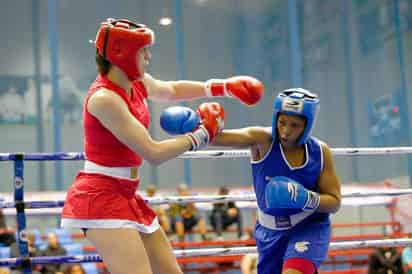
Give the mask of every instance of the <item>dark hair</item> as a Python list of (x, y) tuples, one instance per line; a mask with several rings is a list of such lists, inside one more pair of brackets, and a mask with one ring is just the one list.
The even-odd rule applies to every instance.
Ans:
[(225, 186), (220, 186), (219, 189), (219, 194), (222, 195), (228, 195), (229, 193), (229, 188)]
[(97, 67), (98, 72), (102, 75), (106, 75), (109, 71), (111, 67), (111, 63), (107, 60), (101, 55), (99, 54), (97, 50), (96, 51), (96, 55), (95, 59)]
[(6, 219), (2, 209), (0, 209), (0, 228), (7, 228)]

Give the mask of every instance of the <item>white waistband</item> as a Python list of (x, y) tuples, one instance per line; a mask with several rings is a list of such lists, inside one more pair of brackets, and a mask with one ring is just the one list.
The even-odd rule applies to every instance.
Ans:
[(89, 161), (86, 160), (84, 164), (84, 168), (83, 172), (88, 173), (94, 173), (101, 174), (117, 178), (123, 179), (134, 180), (138, 179), (138, 167), (108, 167), (99, 165), (93, 162)]
[(259, 207), (257, 210), (258, 216), (258, 220), (261, 225), (267, 228), (274, 230), (285, 230), (289, 229), (293, 227), (300, 222), (313, 213), (315, 211), (303, 211), (299, 213), (290, 215), (288, 216), (275, 216), (264, 213)]

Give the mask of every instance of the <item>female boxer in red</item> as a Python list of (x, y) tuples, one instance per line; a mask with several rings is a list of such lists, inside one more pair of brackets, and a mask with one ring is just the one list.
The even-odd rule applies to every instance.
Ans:
[(170, 245), (164, 233), (159, 227), (158, 221), (152, 209), (147, 206), (140, 196), (135, 194), (139, 181), (139, 169), (144, 158), (153, 164), (158, 164), (174, 158), (185, 151), (199, 149), (208, 143), (221, 129), (224, 116), (223, 108), (216, 103), (211, 104), (205, 103), (198, 108), (202, 125), (188, 134), (161, 141), (153, 140), (148, 131), (149, 115), (146, 99), (161, 101), (175, 101), (212, 96), (231, 96), (248, 105), (256, 103), (263, 95), (263, 86), (257, 79), (244, 76), (233, 77), (226, 80), (210, 80), (206, 82), (184, 81), (164, 81), (156, 79), (145, 72), (151, 58), (149, 47), (154, 41), (154, 34), (148, 27), (124, 19), (120, 20), (109, 19), (101, 24), (96, 37), (96, 61), (99, 74), (91, 86), (85, 99), (83, 119), (84, 131), (84, 146), (86, 158), (84, 169), (80, 171), (67, 194), (62, 216), (62, 227), (83, 229), (88, 239), (93, 243), (111, 274), (181, 273)]

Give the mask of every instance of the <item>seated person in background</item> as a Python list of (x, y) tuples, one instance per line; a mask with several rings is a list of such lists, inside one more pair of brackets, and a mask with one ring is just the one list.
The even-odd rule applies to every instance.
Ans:
[[(46, 249), (42, 251), (41, 252), (41, 256), (62, 256), (66, 255), (66, 250), (62, 247), (58, 241), (57, 234), (53, 232), (48, 234), (48, 244)], [(46, 264), (41, 267), (41, 273), (48, 274), (54, 274), (57, 272), (61, 272), (62, 268), (62, 264)]]
[(6, 219), (3, 213), (2, 209), (0, 209), (0, 246), (9, 246), (16, 241), (15, 236), (13, 231), (9, 229), (6, 223)]
[(247, 254), (244, 256), (242, 258), (240, 263), (241, 271), (242, 274), (257, 274), (257, 268), (258, 254), (256, 253), (252, 253), (254, 254)]
[[(42, 255), (40, 251), (35, 245), (35, 235), (31, 233), (27, 233), (28, 246), (29, 256), (31, 257), (35, 257), (42, 256)], [(10, 247), (10, 257), (14, 258), (15, 257), (20, 257), (20, 255), (19, 246), (17, 241), (15, 241)], [(16, 266), (18, 267), (11, 267), (11, 273), (13, 274), (24, 273), (20, 270), (22, 270), (21, 266)], [(39, 273), (40, 265), (34, 265), (32, 269), (32, 273), (35, 274)]]
[(0, 274), (10, 274), (11, 273), (9, 268), (5, 267), (0, 267)]
[[(405, 247), (402, 252), (402, 264), (404, 265), (405, 273), (408, 274), (412, 274), (412, 245)], [(408, 236), (409, 239), (412, 239), (412, 233), (409, 233)]]
[[(155, 205), (157, 206), (152, 206), (158, 218), (159, 223), (162, 228), (166, 233), (170, 233), (170, 222), (168, 216), (167, 216), (165, 207), (162, 205)], [(146, 189), (146, 193), (147, 197), (151, 198), (156, 196), (157, 189), (155, 185), (153, 184), (149, 184)]]
[(79, 264), (67, 264), (63, 266), (61, 273), (64, 274), (86, 274), (86, 273), (83, 267)]
[[(185, 204), (174, 204), (170, 206), (169, 210), (169, 214), (171, 218), (172, 222), (172, 227), (174, 231), (178, 235), (179, 241), (184, 241), (185, 232), (192, 231), (200, 234), (203, 240), (206, 240), (206, 224), (205, 220), (201, 217), (197, 215), (197, 211), (196, 207), (194, 203), (189, 203)], [(182, 183), (178, 185), (177, 192), (177, 196), (188, 196), (189, 194), (188, 188), (187, 184)]]
[[(236, 223), (237, 224), (238, 236), (239, 239), (243, 238), (243, 227), (242, 218), (241, 214), (239, 210), (236, 206), (234, 202), (225, 202), (221, 203), (217, 203), (213, 205), (213, 209), (210, 217), (210, 221), (211, 225), (216, 232), (219, 240), (223, 240), (222, 231), (226, 229), (230, 226)], [(229, 190), (226, 186), (221, 186), (218, 191), (218, 195), (229, 195)]]
[[(381, 247), (375, 249), (374, 253), (370, 255), (369, 259), (368, 274), (387, 274), (389, 273), (394, 274), (404, 274), (402, 266), (401, 255), (395, 247)], [(387, 239), (390, 237), (385, 237), (383, 238)]]

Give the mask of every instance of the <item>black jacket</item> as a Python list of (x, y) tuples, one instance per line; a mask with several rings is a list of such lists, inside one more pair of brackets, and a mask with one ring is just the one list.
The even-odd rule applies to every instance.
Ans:
[(402, 266), (401, 254), (396, 249), (391, 247), (386, 249), (382, 248), (378, 248), (369, 258), (369, 263), (368, 274), (386, 274), (390, 273), (395, 274), (404, 274)]

